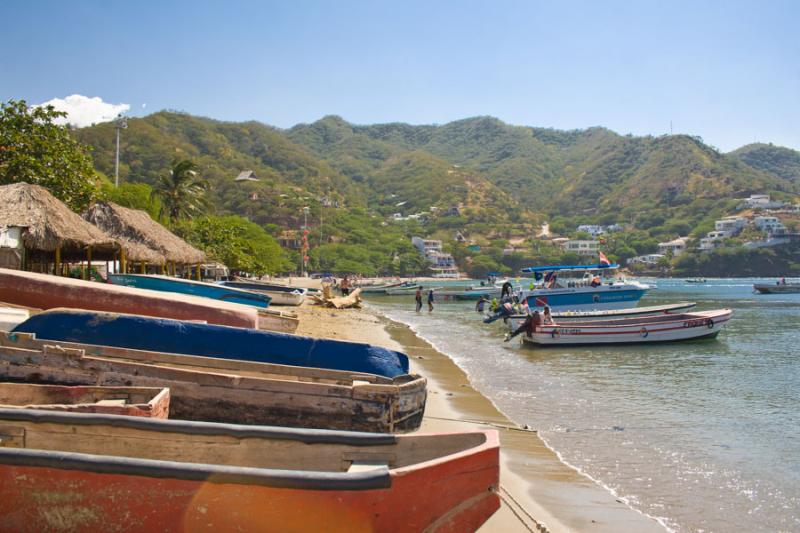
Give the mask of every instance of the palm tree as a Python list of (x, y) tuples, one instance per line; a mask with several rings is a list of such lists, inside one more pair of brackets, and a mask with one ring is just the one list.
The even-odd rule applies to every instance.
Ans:
[(153, 195), (161, 198), (161, 216), (167, 216), (172, 223), (181, 218), (191, 218), (207, 209), (209, 205), (206, 195), (208, 188), (208, 182), (197, 174), (197, 165), (189, 160), (176, 161), (173, 164), (169, 174), (162, 176), (153, 189)]

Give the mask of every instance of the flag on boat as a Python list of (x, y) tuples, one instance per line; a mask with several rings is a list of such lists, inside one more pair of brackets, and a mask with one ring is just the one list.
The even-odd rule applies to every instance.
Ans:
[(610, 266), (610, 261), (602, 251), (599, 251), (599, 261), (601, 265)]

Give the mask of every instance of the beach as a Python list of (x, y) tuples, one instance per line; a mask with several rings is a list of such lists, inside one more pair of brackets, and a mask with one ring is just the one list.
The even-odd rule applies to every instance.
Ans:
[(335, 310), (306, 304), (296, 309), (301, 321), (296, 334), (370, 343), (406, 352), (411, 360), (411, 370), (428, 378), (428, 400), (421, 432), (447, 432), (492, 427), (499, 431), (501, 440), (501, 483), (499, 491), (503, 506), (484, 524), (480, 531), (534, 531), (661, 532), (665, 529), (655, 520), (633, 510), (595, 482), (566, 465), (538, 436), (534, 428), (527, 429), (518, 427), (472, 386), (467, 375), (448, 357), (404, 325), (382, 316), (373, 308)]

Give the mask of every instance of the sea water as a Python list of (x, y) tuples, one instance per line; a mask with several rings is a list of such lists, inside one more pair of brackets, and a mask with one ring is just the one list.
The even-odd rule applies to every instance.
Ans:
[(698, 310), (731, 307), (735, 314), (717, 339), (658, 345), (558, 348), (527, 348), (515, 342), (503, 343), (503, 324), (484, 325), (472, 302), (436, 302), (433, 313), (414, 311), (413, 296), (372, 298), (369, 303), (392, 319), (407, 324), (465, 370), (474, 385), (515, 422), (537, 428), (541, 437), (570, 465), (601, 484), (636, 509), (660, 520), (667, 528), (677, 531), (800, 531), (800, 295), (759, 295), (752, 292), (753, 279), (710, 279), (704, 284), (689, 284), (681, 280), (648, 280), (658, 286), (641, 301), (640, 306), (695, 301)]

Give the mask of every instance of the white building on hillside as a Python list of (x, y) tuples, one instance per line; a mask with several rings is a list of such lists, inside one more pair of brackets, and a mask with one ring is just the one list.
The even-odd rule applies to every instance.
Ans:
[(660, 260), (667, 256), (660, 254), (647, 254), (630, 258), (626, 261), (626, 265), (641, 264), (648, 266), (656, 266)]
[(667, 252), (671, 252), (673, 256), (677, 256), (681, 254), (686, 251), (687, 245), (689, 238), (687, 237), (680, 237), (670, 241), (658, 243), (658, 247), (660, 254), (666, 254)]
[(752, 194), (749, 198), (745, 199), (741, 205), (746, 208), (755, 209), (777, 209), (785, 206), (784, 202), (778, 201), (772, 201), (770, 195), (762, 194)]
[(715, 230), (720, 231), (727, 232), (729, 236), (734, 236), (739, 234), (744, 229), (747, 224), (747, 220), (745, 217), (733, 216), (729, 216), (722, 219), (715, 221)]
[(568, 240), (560, 243), (563, 249), (567, 252), (577, 253), (578, 255), (585, 256), (594, 256), (598, 255), (599, 241), (593, 240)]
[(787, 231), (785, 227), (776, 216), (756, 216), (753, 222), (756, 229), (769, 233), (782, 232)]
[(605, 234), (606, 230), (603, 226), (597, 225), (582, 224), (577, 227), (577, 232), (583, 232), (588, 233), (591, 237), (595, 238)]
[(459, 277), (459, 273), (452, 255), (442, 251), (442, 240), (423, 239), (414, 235), (412, 238), (412, 243), (426, 259), (431, 264), (429, 268), (434, 272), (434, 277)]

